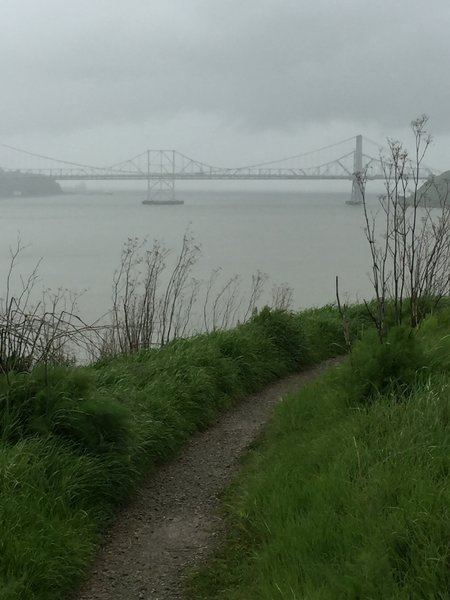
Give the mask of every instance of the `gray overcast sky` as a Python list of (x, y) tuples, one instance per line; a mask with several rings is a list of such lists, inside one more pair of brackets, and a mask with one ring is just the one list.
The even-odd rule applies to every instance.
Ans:
[(246, 164), (303, 152), (361, 133), (381, 141), (388, 135), (408, 141), (408, 123), (423, 111), (430, 116), (429, 129), (436, 139), (426, 162), (442, 169), (450, 168), (450, 77), (450, 0), (233, 0), (75, 0), (1, 0), (0, 42), (2, 85), (0, 100), (1, 142), (71, 160), (105, 165), (132, 156), (147, 148), (175, 148), (195, 158), (223, 166)]

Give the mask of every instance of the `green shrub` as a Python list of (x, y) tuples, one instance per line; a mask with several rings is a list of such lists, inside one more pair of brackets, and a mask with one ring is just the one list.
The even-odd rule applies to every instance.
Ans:
[(233, 367), (238, 375), (242, 392), (249, 393), (256, 391), (262, 386), (283, 374), (289, 367), (286, 362), (283, 352), (277, 346), (268, 329), (256, 322), (252, 322), (240, 326), (235, 330), (219, 332), (215, 334), (218, 347), (221, 354)]
[(51, 432), (55, 435), (75, 444), (80, 450), (98, 454), (110, 452), (128, 453), (132, 440), (132, 431), (130, 411), (126, 406), (120, 403), (113, 397), (97, 392), (90, 397), (81, 401), (75, 406), (62, 405), (60, 409), (53, 414), (50, 422)]
[(280, 310), (272, 310), (266, 307), (252, 318), (251, 324), (260, 325), (269, 338), (281, 353), (289, 369), (299, 368), (305, 356), (305, 339), (302, 331), (300, 322), (294, 318), (292, 314), (286, 311)]
[(342, 320), (336, 307), (332, 305), (328, 305), (321, 308), (309, 309), (300, 313), (297, 318), (304, 333), (305, 339), (305, 362), (308, 364), (314, 364), (324, 359), (343, 354), (347, 351), (344, 337)]
[(350, 402), (364, 402), (372, 399), (376, 396), (384, 393), (393, 388), (399, 391), (407, 391), (410, 387), (423, 373), (427, 363), (423, 347), (413, 330), (405, 326), (396, 326), (389, 330), (385, 342), (381, 345), (376, 330), (368, 330), (361, 339), (355, 343), (349, 359), (343, 367), (344, 371), (343, 384), (349, 396)]
[(100, 499), (93, 485), (98, 486), (98, 478), (106, 468), (85, 457), (77, 457), (71, 450), (52, 440), (26, 439), (13, 446), (0, 445), (0, 479), (2, 483), (0, 509), (0, 600), (11, 600), (21, 598), (55, 600), (62, 597), (61, 589), (75, 583), (84, 564), (92, 555), (96, 538), (94, 525), (87, 509)]
[(435, 370), (439, 370), (443, 372), (449, 372), (450, 368), (450, 310), (441, 310), (430, 315), (420, 323), (417, 333), (418, 337), (423, 345), (431, 367)]
[(112, 394), (96, 390), (95, 374), (87, 369), (76, 368), (52, 367), (45, 371), (41, 367), (36, 369), (29, 375), (15, 375), (11, 380), (10, 387), (4, 386), (0, 398), (0, 421), (3, 437), (12, 443), (27, 437), (54, 435), (72, 443), (82, 451), (97, 453), (112, 451), (127, 452), (130, 439), (130, 417), (128, 409), (114, 398)]
[[(48, 435), (52, 430), (52, 425), (57, 415), (61, 409), (74, 404), (76, 405), (89, 394), (95, 382), (89, 370), (81, 368), (54, 367), (46, 368), (38, 366), (29, 374), (10, 374), (8, 380), (4, 377), (0, 378), (0, 432), (3, 437), (13, 442), (30, 435)], [(15, 427), (10, 427), (12, 421)]]

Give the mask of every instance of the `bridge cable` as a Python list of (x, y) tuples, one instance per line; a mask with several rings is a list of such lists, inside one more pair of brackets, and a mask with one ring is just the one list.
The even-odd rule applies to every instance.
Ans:
[(72, 162), (44, 155), (39, 154), (21, 149), (4, 143), (0, 143), (0, 146), (17, 152), (31, 156), (37, 158), (54, 161), (62, 164), (84, 168), (99, 170), (105, 171), (108, 168), (102, 167), (97, 167), (95, 166)]
[(272, 164), (300, 158), (326, 150), (343, 144), (348, 142), (354, 140), (356, 136), (351, 137), (346, 139), (314, 150), (291, 156), (283, 158), (276, 160), (268, 161), (252, 165), (248, 165), (244, 167), (240, 167), (241, 169), (250, 168), (255, 168), (265, 166)]

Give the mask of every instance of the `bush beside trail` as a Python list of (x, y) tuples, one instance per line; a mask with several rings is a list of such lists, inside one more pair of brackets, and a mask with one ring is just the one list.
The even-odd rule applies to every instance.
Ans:
[[(337, 311), (329, 308), (302, 314), (264, 310), (249, 322), (229, 331), (222, 331), (174, 341), (163, 347), (101, 361), (89, 367), (36, 367), (30, 374), (9, 372), (8, 378), (0, 378), (0, 599), (58, 600), (74, 588), (85, 570), (103, 531), (118, 507), (152, 466), (167, 459), (197, 430), (208, 426), (217, 414), (245, 395), (257, 391), (270, 382), (304, 366), (343, 352), (345, 347)], [(315, 337), (322, 321), (329, 332), (327, 337)]]

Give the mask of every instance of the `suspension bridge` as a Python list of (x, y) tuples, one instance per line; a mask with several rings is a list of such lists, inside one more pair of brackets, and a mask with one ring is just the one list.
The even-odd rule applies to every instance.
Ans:
[[(364, 180), (385, 180), (387, 162), (382, 157), (382, 146), (358, 135), (310, 152), (287, 157), (273, 161), (230, 168), (217, 167), (189, 157), (175, 150), (147, 150), (133, 157), (106, 167), (101, 167), (71, 162), (20, 149), (0, 142), (0, 179), (7, 179), (13, 192), (15, 182), (45, 180), (55, 182), (80, 181), (145, 181), (147, 185), (147, 198), (144, 203), (149, 204), (178, 203), (175, 194), (176, 181), (270, 181), (303, 180), (347, 180), (352, 182), (351, 203), (361, 203), (361, 175), (364, 174)], [(421, 164), (419, 172), (413, 173), (412, 166), (410, 176), (426, 180), (438, 172)], [(372, 156), (363, 150), (363, 146), (377, 149), (377, 156)]]

